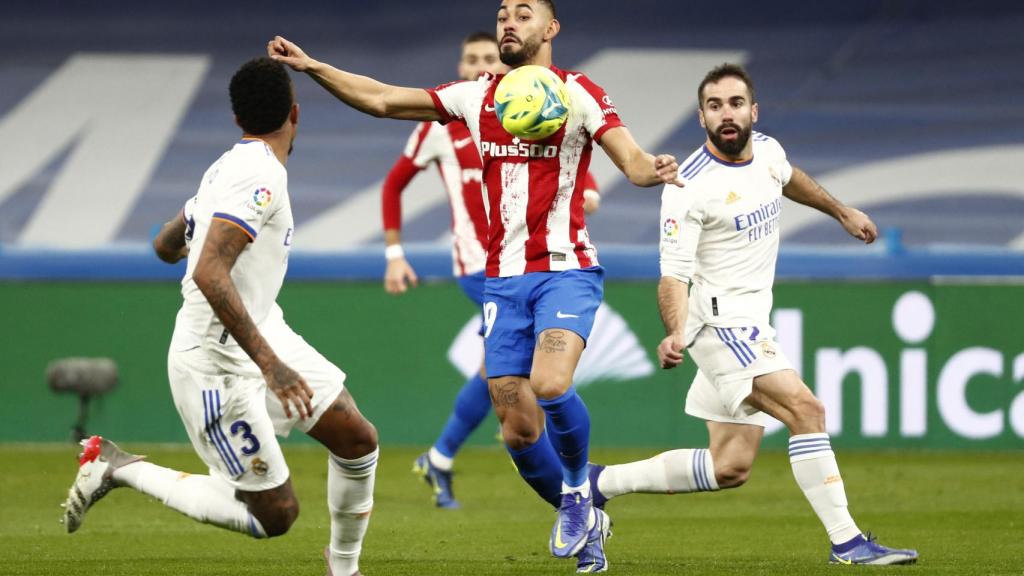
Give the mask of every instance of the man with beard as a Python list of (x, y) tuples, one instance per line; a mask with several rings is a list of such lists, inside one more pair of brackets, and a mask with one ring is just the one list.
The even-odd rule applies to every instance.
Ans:
[(602, 511), (593, 509), (587, 462), (590, 422), (587, 410), (571, 383), (603, 295), (603, 274), (584, 222), (583, 189), (593, 141), (597, 141), (620, 170), (637, 186), (677, 183), (678, 165), (672, 155), (653, 156), (641, 149), (623, 125), (609, 96), (582, 73), (562, 71), (552, 65), (552, 42), (560, 30), (553, 0), (503, 0), (496, 14), (501, 60), (509, 66), (538, 65), (548, 67), (564, 81), (573, 101), (566, 124), (552, 136), (523, 146), (502, 128), (495, 114), (494, 93), (501, 76), (485, 75), (478, 80), (458, 82), (427, 90), (395, 87), (336, 69), (310, 58), (297, 46), (279, 36), (267, 44), (270, 56), (308, 74), (346, 104), (374, 116), (447, 122), (463, 118), (481, 154), (488, 198), (489, 228), (484, 303), (486, 367), (492, 402), (501, 423), (504, 441), (522, 477), (547, 501), (560, 508), (549, 542), (552, 554), (561, 558), (577, 557), (579, 572), (601, 571), (608, 567), (602, 550), (610, 521)]
[(661, 230), (661, 278), (658, 289), (658, 303), (666, 333), (657, 350), (662, 369), (671, 369), (683, 363), (683, 351), (688, 349), (699, 369), (687, 395), (685, 412), (708, 421), (709, 449), (680, 449), (659, 454), (652, 459), (614, 466), (591, 466), (596, 506), (601, 506), (610, 498), (632, 492), (667, 493), (709, 491), (740, 486), (746, 481), (763, 436), (766, 414), (783, 422), (790, 430), (789, 453), (794, 477), (827, 531), (832, 544), (829, 562), (844, 564), (904, 564), (916, 562), (917, 551), (886, 548), (862, 534), (849, 513), (844, 486), (825, 426), (824, 408), (800, 378), (774, 340), (774, 331), (769, 323), (782, 196), (817, 209), (837, 219), (849, 234), (869, 244), (878, 236), (876, 226), (862, 211), (841, 204), (798, 167), (791, 166), (777, 140), (751, 130), (759, 115), (752, 81), (743, 67), (727, 64), (711, 69), (698, 88), (700, 125), (707, 131), (707, 142), (683, 163), (679, 173), (687, 188), (665, 187), (662, 199)]
[(166, 223), (153, 243), (158, 256), (167, 263), (188, 258), (181, 290), (183, 299), (168, 352), (168, 373), (173, 400), (194, 448), (208, 468), (209, 474), (191, 474), (160, 466), (119, 449), (113, 442), (96, 435), (84, 441), (79, 470), (65, 503), (64, 522), (69, 533), (78, 530), (88, 509), (116, 487), (131, 487), (196, 520), (260, 539), (286, 534), (298, 516), (299, 506), (277, 435), (286, 436), (296, 427), (328, 448), (327, 495), (332, 535), (324, 552), (330, 575), (358, 575), (361, 548), (372, 508), (378, 452), (376, 429), (359, 411), (345, 384), (346, 375), (289, 327), (276, 300), (284, 279), (294, 230), (286, 167), (297, 132), (299, 109), (286, 67), (265, 57), (245, 63), (231, 78), (228, 95), (243, 138), (206, 170), (196, 195), (188, 201), (179, 216)]

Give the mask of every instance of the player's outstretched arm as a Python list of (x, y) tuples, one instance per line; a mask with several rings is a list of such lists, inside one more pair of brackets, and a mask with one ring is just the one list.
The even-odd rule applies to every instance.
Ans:
[(601, 137), (600, 144), (613, 162), (634, 185), (645, 187), (649, 187), (661, 184), (671, 184), (682, 187), (683, 183), (678, 178), (678, 165), (675, 157), (667, 154), (653, 155), (642, 150), (630, 133), (625, 127), (620, 126), (607, 130)]
[(783, 194), (791, 200), (816, 209), (836, 219), (848, 233), (870, 245), (878, 236), (877, 226), (867, 215), (858, 209), (847, 206), (832, 196), (818, 183), (810, 176), (796, 166), (792, 166), (792, 175), (788, 183), (783, 188)]
[(312, 391), (303, 378), (279, 359), (257, 328), (244, 306), (230, 273), (238, 257), (248, 244), (251, 238), (234, 225), (214, 219), (211, 224), (193, 275), (193, 280), (205, 297), (213, 310), (235, 340), (262, 371), (268, 386), (281, 401), (287, 417), (291, 418), (291, 404), (303, 419), (312, 414)]
[(153, 241), (153, 247), (157, 255), (162, 261), (173, 264), (188, 256), (189, 252), (185, 236), (187, 226), (181, 212), (177, 216), (165, 223)]
[(664, 276), (659, 280), (658, 291), (658, 305), (666, 335), (659, 345), (657, 351), (661, 367), (665, 369), (674, 368), (682, 363), (684, 358), (683, 353), (685, 348), (684, 331), (688, 313), (688, 284), (673, 277)]
[(297, 45), (280, 36), (277, 36), (267, 44), (268, 56), (287, 65), (296, 71), (306, 73), (341, 101), (362, 112), (378, 117), (415, 120), (441, 120), (431, 97), (424, 89), (398, 87), (382, 83), (372, 78), (349, 73), (311, 58)]

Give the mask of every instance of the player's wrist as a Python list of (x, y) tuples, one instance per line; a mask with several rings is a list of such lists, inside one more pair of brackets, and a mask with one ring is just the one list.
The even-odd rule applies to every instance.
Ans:
[(391, 262), (400, 259), (404, 259), (405, 255), (403, 247), (399, 244), (393, 244), (386, 247), (384, 252), (385, 258), (388, 262)]

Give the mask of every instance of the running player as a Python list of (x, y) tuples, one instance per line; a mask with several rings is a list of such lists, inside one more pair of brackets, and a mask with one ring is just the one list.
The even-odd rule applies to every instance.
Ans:
[(165, 225), (153, 244), (162, 260), (175, 261), (187, 255), (188, 267), (182, 282), (183, 304), (178, 314), (168, 357), (168, 372), (174, 401), (195, 450), (209, 467), (209, 475), (187, 474), (149, 463), (97, 435), (85, 441), (79, 472), (69, 492), (64, 519), (69, 533), (78, 530), (88, 509), (113, 488), (129, 486), (193, 518), (257, 538), (286, 534), (299, 512), (285, 460), (275, 434), (285, 436), (296, 427), (322, 443), (330, 452), (327, 473), (331, 536), (325, 555), (332, 575), (358, 574), (359, 556), (372, 505), (378, 451), (376, 430), (360, 413), (344, 385), (345, 375), (289, 328), (275, 300), (283, 281), (294, 230), (285, 167), (294, 141), (299, 115), (291, 81), (284, 66), (265, 57), (244, 64), (229, 83), (232, 108), (244, 137), (211, 166), (203, 176), (197, 195), (187, 203), (180, 216)]
[(663, 369), (679, 366), (687, 348), (699, 369), (686, 398), (686, 412), (707, 421), (710, 439), (709, 449), (683, 449), (662, 453), (648, 460), (615, 466), (591, 467), (597, 506), (608, 498), (631, 492), (680, 493), (738, 487), (746, 481), (762, 440), (766, 413), (782, 421), (790, 431), (789, 454), (794, 476), (831, 539), (830, 562), (845, 564), (903, 564), (916, 562), (917, 551), (886, 548), (861, 532), (848, 511), (844, 485), (826, 429), (824, 408), (800, 378), (774, 340), (774, 329), (769, 325), (782, 196), (817, 209), (835, 218), (851, 236), (870, 244), (877, 236), (876, 226), (862, 211), (841, 204), (805, 173), (789, 163), (779, 142), (751, 129), (758, 116), (753, 83), (743, 67), (726, 64), (709, 71), (698, 90), (700, 124), (707, 130), (707, 142), (683, 163), (679, 174), (686, 184), (685, 193), (670, 185), (663, 192), (661, 223), (661, 272), (657, 298), (666, 334), (657, 351)]
[[(559, 512), (550, 537), (550, 550), (559, 558), (578, 556), (579, 571), (597, 571), (607, 567), (602, 548), (609, 520), (603, 512), (592, 512), (592, 497), (588, 475), (589, 414), (571, 382), (603, 293), (603, 274), (584, 224), (582, 191), (593, 142), (597, 141), (633, 184), (644, 186), (675, 182), (678, 166), (672, 155), (654, 156), (642, 150), (622, 123), (610, 98), (585, 75), (552, 67), (552, 42), (560, 30), (553, 0), (504, 0), (497, 11), (497, 34), (502, 61), (513, 68), (529, 64), (548, 66), (564, 80), (574, 102), (565, 126), (549, 138), (525, 146), (502, 129), (495, 114), (494, 91), (501, 77), (486, 75), (475, 81), (457, 82), (429, 90), (396, 87), (337, 69), (308, 57), (299, 47), (280, 36), (268, 43), (268, 54), (299, 71), (304, 71), (347, 105), (375, 116), (447, 122), (464, 118), (482, 157), (490, 220), (484, 308), (486, 364), (490, 391), (506, 444), (521, 474), (547, 502), (558, 502)], [(546, 429), (536, 407), (539, 403), (550, 424)]]
[[(388, 293), (401, 294), (418, 282), (416, 272), (406, 259), (401, 244), (401, 194), (412, 179), (430, 164), (436, 164), (448, 194), (452, 217), (452, 250), (453, 272), (466, 296), (478, 306), (483, 306), (488, 221), (482, 188), (482, 164), (468, 128), (461, 120), (444, 125), (434, 122), (421, 122), (409, 137), (404, 153), (390, 170), (382, 190), (382, 209), (387, 265), (384, 284)], [(431, 486), (435, 503), (439, 508), (459, 508), (453, 493), (452, 470), (456, 454), (465, 441), (489, 413), (491, 405), (482, 358), (479, 372), (466, 381), (458, 393), (451, 413), (440, 435), (430, 449), (415, 460), (413, 470)], [(475, 80), (483, 73), (497, 74), (507, 72), (507, 67), (500, 61), (497, 40), (491, 32), (476, 32), (463, 39), (458, 71), (462, 80)], [(594, 177), (588, 173), (584, 186), (584, 211), (589, 214), (596, 209), (600, 199)]]

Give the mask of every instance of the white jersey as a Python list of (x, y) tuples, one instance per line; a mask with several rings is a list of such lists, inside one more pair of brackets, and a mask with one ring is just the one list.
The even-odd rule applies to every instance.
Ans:
[(236, 226), (250, 237), (251, 243), (241, 253), (231, 271), (231, 277), (250, 317), (269, 341), (275, 329), (285, 329), (283, 314), (275, 302), (285, 275), (294, 226), (287, 188), (287, 173), (267, 143), (257, 139), (245, 139), (221, 156), (205, 173), (196, 196), (187, 203), (181, 215), (186, 220), (186, 236), (191, 246), (181, 291), (184, 301), (178, 314), (172, 344), (173, 350), (185, 350), (200, 346), (237, 362), (248, 363), (248, 358), (227, 331), (193, 280), (193, 275), (212, 221), (217, 220)]
[(769, 326), (769, 316), (772, 305), (772, 288), (779, 243), (779, 223), (782, 205), (782, 188), (789, 182), (792, 172), (784, 151), (776, 140), (757, 132), (752, 132), (753, 158), (748, 162), (733, 163), (717, 157), (704, 145), (681, 164), (679, 174), (686, 187), (665, 186), (662, 199), (660, 249), (661, 275), (691, 283), (688, 318), (685, 333), (686, 342), (690, 344), (704, 325), (724, 328)]

